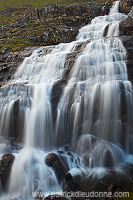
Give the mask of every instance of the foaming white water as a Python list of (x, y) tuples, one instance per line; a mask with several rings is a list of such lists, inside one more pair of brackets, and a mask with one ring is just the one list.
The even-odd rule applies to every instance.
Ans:
[(53, 170), (45, 164), (44, 160), (46, 155), (43, 151), (41, 151), (33, 149), (27, 149), (25, 148), (17, 154), (14, 162), (10, 179), (10, 182), (9, 193), (15, 193), (23, 199), (29, 198), (31, 196), (32, 192), (36, 191), (39, 188), (43, 188), (44, 192), (48, 192), (46, 191), (52, 192), (52, 191), (56, 192), (60, 190), (61, 189), (58, 182), (55, 174)]
[[(58, 105), (58, 109), (56, 129), (57, 135), (57, 142), (59, 146), (64, 142), (71, 142), (74, 149), (77, 145), (77, 141), (80, 137), (80, 135), (88, 133), (93, 135), (97, 137), (120, 145), (124, 147), (127, 152), (129, 148), (129, 134), (127, 130), (126, 135), (123, 135), (124, 124), (129, 125), (132, 121), (132, 115), (130, 111), (132, 110), (132, 87), (131, 83), (127, 79), (126, 62), (126, 52), (121, 42), (118, 38), (109, 38), (107, 39), (102, 39), (92, 40), (86, 47), (80, 56), (76, 60), (74, 65), (68, 82), (65, 88), (62, 96)], [(126, 112), (126, 117), (124, 120), (122, 110), (125, 105)], [(70, 105), (71, 96), (73, 96), (72, 101)], [(69, 133), (68, 141), (66, 136)], [(64, 130), (65, 134), (61, 135)], [(73, 123), (69, 123), (70, 120)]]
[(117, 36), (119, 35), (119, 22), (127, 18), (127, 16), (123, 14), (118, 12), (119, 5), (119, 1), (116, 1), (109, 14), (110, 15), (100, 16), (93, 19), (92, 20), (91, 24), (89, 24), (86, 26), (85, 26), (79, 30), (79, 35), (78, 33), (77, 39), (85, 39), (100, 38), (106, 36), (108, 37)]
[[(53, 129), (52, 124), (52, 118), (50, 101), (51, 99), (51, 91), (54, 83), (62, 78), (63, 73), (65, 70), (64, 66), (65, 60), (66, 55), (73, 49), (76, 44), (76, 42), (68, 44), (61, 44), (57, 46), (50, 47), (45, 49), (41, 48), (35, 51), (30, 57), (26, 58), (16, 73), (13, 81), (3, 87), (1, 92), (0, 109), (2, 114), (0, 116), (1, 120), (0, 125), (1, 134), (6, 137), (11, 135), (11, 130), (13, 133), (13, 124), (15, 119), (18, 127), (18, 128), (21, 133), (20, 137), (25, 134), (25, 142), (26, 146), (32, 146), (36, 145), (44, 147), (44, 143), (45, 144), (49, 145), (49, 140), (52, 142)], [(23, 121), (24, 128), (19, 126)], [(11, 120), (14, 115), (14, 112), (18, 114)], [(48, 137), (48, 139), (45, 138)]]
[[(8, 195), (2, 199), (7, 198), (12, 194), (23, 200), (31, 200), (33, 191), (41, 188), (47, 192), (53, 191), (55, 192), (60, 190), (61, 186), (58, 182), (54, 170), (47, 166), (44, 161), (47, 151), (51, 148), (64, 145), (69, 144), (75, 152), (77, 152), (84, 164), (88, 167), (116, 167), (123, 161), (131, 148), (129, 142), (129, 127), (132, 122), (132, 88), (131, 84), (128, 80), (126, 66), (126, 51), (118, 37), (113, 37), (119, 35), (119, 22), (128, 17), (123, 14), (118, 13), (119, 2), (116, 2), (109, 15), (97, 17), (88, 25), (80, 29), (76, 41), (66, 44), (62, 44), (55, 46), (40, 48), (34, 51), (30, 57), (26, 58), (15, 74), (14, 79), (2, 88), (0, 92), (0, 134), (6, 137), (17, 137), (24, 138), (24, 147), (19, 153), (15, 154), (15, 161), (12, 168), (8, 191)], [(53, 111), (52, 102), (53, 88), (59, 81), (63, 81), (67, 78), (60, 95), (56, 111), (57, 115)], [(71, 67), (67, 65), (67, 56), (75, 54), (77, 55), (75, 60)], [(67, 162), (70, 169), (77, 167), (76, 163), (67, 156)], [(84, 49), (77, 50), (83, 42), (86, 42)], [(1, 146), (1, 153), (5, 152), (3, 144)], [(107, 158), (110, 157), (110, 166), (107, 165)], [(69, 74), (66, 73), (69, 68)]]

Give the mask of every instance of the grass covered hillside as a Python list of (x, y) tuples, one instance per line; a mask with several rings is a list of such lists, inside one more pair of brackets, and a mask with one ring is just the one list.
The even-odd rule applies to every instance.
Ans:
[[(84, 22), (84, 21), (89, 22), (94, 16), (98, 14), (96, 6), (100, 4), (104, 4), (106, 2), (111, 3), (115, 0), (108, 0), (110, 1), (102, 0), (53, 0), (1, 0), (0, 3), (0, 52), (5, 53), (3, 52), (10, 51), (15, 51), (30, 46), (36, 46), (45, 45), (56, 44), (60, 42), (64, 42), (68, 41), (63, 38), (68, 34), (67, 30), (72, 28), (74, 26), (80, 27)], [(65, 30), (66, 28), (66, 32), (59, 32), (59, 30)], [(57, 31), (59, 33), (61, 38), (59, 40)], [(73, 39), (76, 33), (71, 34)], [(49, 5), (55, 6), (53, 10)], [(70, 8), (69, 4), (74, 5)], [(47, 6), (47, 9), (43, 8)], [(60, 6), (59, 9), (56, 7)], [(56, 34), (53, 35), (54, 31)]]
[(0, 2), (0, 9), (13, 8), (22, 8), (26, 6), (40, 6), (48, 4), (61, 4), (76, 3), (90, 2), (103, 3), (108, 2), (109, 2), (109, 3), (114, 1), (112, 0), (88, 0), (90, 1), (84, 0), (6, 0), (2, 1), (2, 0)]

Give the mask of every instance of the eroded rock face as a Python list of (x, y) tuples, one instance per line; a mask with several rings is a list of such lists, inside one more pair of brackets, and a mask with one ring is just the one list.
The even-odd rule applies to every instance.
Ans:
[(0, 177), (2, 184), (3, 188), (7, 187), (6, 186), (6, 183), (9, 177), (11, 171), (12, 165), (14, 161), (15, 158), (13, 154), (5, 154), (1, 157), (0, 162)]
[(49, 153), (46, 157), (45, 159), (45, 163), (49, 166), (54, 170), (59, 181), (62, 181), (64, 178), (66, 174), (69, 169), (69, 168), (64, 158), (60, 156), (60, 158), (57, 154), (53, 153)]
[(56, 45), (60, 43), (72, 42), (74, 39), (75, 41), (75, 39), (78, 34), (78, 29), (74, 28), (71, 28), (71, 29), (66, 26), (62, 25), (55, 27), (53, 26), (54, 27), (46, 28), (43, 33), (43, 34), (39, 36), (40, 35), (30, 35), (29, 37), (30, 41), (34, 42), (38, 44), (47, 45)]
[(123, 13), (128, 14), (130, 12), (131, 8), (133, 5), (133, 0), (120, 0), (120, 4), (119, 11)]
[(126, 48), (127, 52), (127, 64), (126, 62), (127, 66), (128, 78), (133, 84), (133, 36), (130, 36), (126, 37), (128, 36), (124, 36), (122, 37), (121, 38), (121, 39), (125, 48)]
[(79, 184), (74, 181), (74, 177), (70, 174), (72, 173), (68, 173), (65, 177), (65, 178), (63, 182), (63, 189), (62, 187), (64, 193), (65, 192), (74, 192), (81, 191), (81, 188)]
[(13, 75), (16, 71), (18, 66), (21, 64), (25, 57), (26, 57), (30, 56), (33, 51), (34, 51), (35, 47), (34, 48), (32, 47), (28, 47), (30, 48), (26, 48), (26, 49), (14, 52), (6, 52), (2, 54), (0, 54), (0, 87), (5, 84), (11, 79)]
[(130, 175), (127, 171), (127, 173), (121, 171), (109, 170), (101, 169), (101, 172), (97, 172), (99, 171), (95, 169), (96, 170), (91, 170), (83, 174), (81, 171), (81, 174), (77, 176), (79, 177), (73, 176), (72, 179), (68, 173), (70, 179), (66, 178), (65, 178), (63, 186), (63, 191), (71, 192), (71, 191), (75, 192), (79, 191), (90, 192), (94, 191), (95, 192), (112, 192), (112, 193), (116, 191), (123, 191), (129, 192), (133, 190), (133, 183), (131, 180)]
[(60, 20), (63, 20), (63, 18), (71, 16), (75, 17), (75, 21), (73, 22), (76, 22), (76, 18), (81, 18), (78, 21), (82, 20), (82, 17), (93, 16), (98, 16), (100, 14), (100, 10), (101, 6), (102, 5), (89, 2), (91, 3), (87, 3), (83, 2), (85, 3), (74, 3), (66, 5), (62, 5), (58, 4), (52, 5), (44, 6), (40, 8), (36, 8), (31, 11), (27, 17), (27, 15), (20, 19), (24, 21), (29, 20), (34, 20), (38, 19), (47, 18), (45, 17), (53, 18), (59, 15), (60, 16)]
[(129, 35), (127, 36), (133, 35), (133, 18), (128, 18), (124, 20), (120, 23), (120, 29), (121, 35)]

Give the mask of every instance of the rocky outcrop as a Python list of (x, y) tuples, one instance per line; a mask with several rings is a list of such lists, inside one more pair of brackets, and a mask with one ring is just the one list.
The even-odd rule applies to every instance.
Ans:
[(53, 153), (49, 153), (46, 157), (45, 159), (45, 163), (49, 166), (54, 170), (59, 181), (62, 181), (64, 178), (69, 169), (67, 162), (65, 160), (61, 155), (59, 157), (57, 154)]
[(126, 48), (127, 52), (127, 68), (128, 76), (129, 80), (133, 83), (133, 36), (130, 36), (126, 37), (128, 36), (125, 36), (121, 37), (121, 39), (125, 48)]
[[(21, 16), (16, 22), (20, 24), (25, 24), (25, 23), (29, 24), (29, 25), (34, 23), (34, 31), (32, 34), (28, 35), (28, 38), (32, 43), (40, 45), (50, 45), (69, 42), (75, 40), (76, 36), (77, 36), (79, 27), (80, 27), (90, 22), (93, 17), (101, 15), (101, 9), (102, 5), (100, 4), (84, 3), (76, 4), (78, 3), (72, 3), (74, 4), (64, 5), (58, 5), (60, 4), (44, 6), (40, 8), (36, 8), (31, 10), (28, 14), (24, 15)], [(35, 26), (36, 28), (38, 24), (39, 28), (39, 32), (37, 32)]]
[(79, 184), (74, 181), (74, 177), (70, 174), (72, 173), (68, 173), (65, 177), (65, 178), (63, 182), (63, 189), (62, 187), (64, 193), (65, 192), (74, 192), (81, 191), (81, 188)]
[(78, 29), (76, 29), (72, 27), (71, 28), (71, 29), (66, 26), (62, 25), (60, 25), (60, 26), (48, 28), (45, 29), (42, 35), (35, 35), (34, 37), (34, 34), (30, 36), (29, 37), (30, 40), (35, 43), (37, 44), (52, 45), (50, 44), (55, 45), (61, 43), (65, 43), (70, 42), (74, 40), (75, 40), (75, 39), (78, 34)]
[(128, 14), (129, 17), (121, 22), (120, 25), (120, 35), (122, 36), (121, 39), (125, 48), (127, 52), (127, 63), (126, 61), (127, 67), (128, 77), (131, 82), (133, 83), (133, 17), (132, 19), (133, 15), (133, 0), (120, 0), (120, 4), (119, 8), (120, 12), (127, 14)]
[(65, 73), (64, 71), (62, 79), (58, 81), (53, 85), (52, 92), (52, 98), (51, 102), (52, 104), (53, 120), (55, 123), (56, 119), (57, 109), (56, 109), (59, 102), (60, 97), (64, 88), (66, 84), (71, 71), (71, 69), (75, 61), (75, 60), (85, 47), (90, 40), (84, 42), (82, 42), (78, 44), (75, 48), (72, 53), (67, 54), (64, 66), (65, 69), (66, 67)]
[(120, 35), (126, 35), (128, 36), (133, 35), (133, 17), (132, 19), (133, 15), (132, 17), (133, 7), (132, 8), (133, 4), (133, 0), (120, 0), (119, 10), (120, 12), (125, 14), (128, 15), (128, 18), (124, 20), (120, 23)]
[(123, 13), (128, 14), (130, 12), (131, 8), (133, 5), (133, 0), (120, 0), (120, 2), (119, 11)]
[[(30, 13), (29, 13), (27, 17), (26, 15), (21, 17), (20, 20), (27, 21), (25, 22), (32, 20), (38, 20), (48, 18), (50, 19), (53, 18), (60, 16), (59, 18), (60, 22), (65, 22), (63, 19), (66, 19), (67, 16), (70, 20), (71, 17), (74, 17), (72, 21), (73, 21), (73, 25), (77, 26), (79, 23), (79, 26), (82, 22), (82, 19), (83, 17), (85, 21), (88, 17), (92, 17), (100, 15), (101, 7), (103, 4), (91, 3), (92, 2), (87, 3), (83, 2), (85, 3), (76, 3), (65, 5), (56, 4), (54, 5), (42, 6), (44, 7), (32, 9)], [(71, 26), (71, 23), (67, 25)], [(67, 20), (66, 22), (67, 23)]]
[(31, 56), (30, 55), (33, 51), (36, 48), (31, 47), (30, 48), (26, 48), (26, 49), (14, 52), (9, 52), (5, 49), (1, 55), (0, 53), (0, 87), (8, 82), (13, 76), (13, 75), (16, 71), (17, 67), (21, 64), (25, 57)]
[[(84, 173), (81, 170), (81, 175), (80, 173), (73, 177), (69, 172), (70, 176), (69, 180), (64, 180), (65, 184), (63, 184), (63, 191), (72, 192), (73, 192), (76, 194), (77, 191), (92, 192), (111, 192), (112, 194), (117, 191), (120, 192), (120, 191), (124, 192), (132, 192), (133, 190), (133, 183), (130, 178), (129, 172), (127, 169), (127, 174), (121, 171), (105, 170), (104, 170), (99, 173), (99, 172), (94, 170), (89, 172), (89, 169), (88, 172)], [(94, 199), (90, 197), (89, 199)], [(128, 168), (127, 165), (126, 167)], [(70, 177), (72, 176), (72, 178)]]
[(129, 35), (127, 36), (133, 35), (133, 18), (128, 18), (124, 20), (120, 23), (120, 29), (121, 35)]
[(110, 8), (108, 4), (106, 2), (105, 4), (101, 9), (101, 14), (104, 15), (108, 15), (110, 10)]
[(6, 184), (10, 174), (12, 166), (13, 163), (15, 158), (13, 154), (5, 154), (1, 157), (0, 162), (0, 179), (2, 183), (3, 188), (7, 187), (6, 186)]

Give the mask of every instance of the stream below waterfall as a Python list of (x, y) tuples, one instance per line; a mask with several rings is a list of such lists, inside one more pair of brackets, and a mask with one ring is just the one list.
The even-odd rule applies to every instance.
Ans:
[[(32, 193), (40, 189), (48, 194), (62, 191), (62, 181), (64, 180), (59, 181), (55, 170), (46, 164), (45, 160), (51, 152), (62, 158), (62, 162), (65, 162), (68, 170), (73, 174), (83, 172), (91, 171), (95, 170), (99, 173), (108, 167), (112, 169), (121, 169), (121, 164), (125, 162), (133, 163), (133, 149), (130, 138), (133, 133), (130, 133), (129, 128), (132, 124), (133, 120), (133, 112), (132, 85), (128, 80), (126, 64), (126, 51), (119, 37), (119, 23), (123, 20), (127, 18), (127, 16), (119, 12), (119, 1), (116, 1), (110, 11), (109, 15), (101, 16), (94, 18), (91, 23), (81, 28), (76, 40), (70, 43), (64, 43), (54, 46), (42, 47), (35, 50), (31, 56), (27, 57), (19, 67), (11, 81), (0, 89), (0, 157), (7, 153), (12, 153), (15, 157), (6, 189), (3, 191), (1, 181), (0, 184), (0, 200), (34, 200)], [(9, 138), (19, 138), (23, 141), (20, 149), (13, 148), (8, 142)]]

